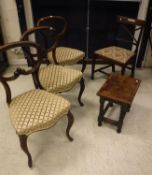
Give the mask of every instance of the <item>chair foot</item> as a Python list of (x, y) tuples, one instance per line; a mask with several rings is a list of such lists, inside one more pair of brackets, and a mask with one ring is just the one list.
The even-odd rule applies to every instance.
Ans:
[(120, 134), (121, 133), (121, 129), (117, 129), (117, 133)]
[(80, 81), (80, 90), (78, 98), (78, 101), (81, 107), (82, 106), (84, 105), (81, 100), (81, 97), (85, 88), (84, 78), (82, 77)]
[(69, 132), (73, 124), (74, 120), (73, 114), (72, 114), (70, 110), (69, 111), (67, 115), (68, 119), (68, 125), (66, 130), (66, 134), (69, 140), (72, 141), (73, 141), (73, 139), (70, 135)]
[(29, 152), (27, 145), (27, 136), (25, 135), (19, 135), (20, 144), (21, 148), (25, 153), (28, 157), (28, 165), (31, 169), (32, 167), (32, 158), (30, 153)]
[(98, 122), (98, 125), (99, 127), (102, 126), (102, 122)]

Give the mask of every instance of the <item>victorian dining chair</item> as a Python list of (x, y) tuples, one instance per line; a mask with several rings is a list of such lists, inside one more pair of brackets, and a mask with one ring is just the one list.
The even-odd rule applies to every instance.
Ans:
[[(81, 71), (70, 68), (60, 65), (52, 64), (48, 61), (47, 56), (48, 52), (50, 52), (54, 46), (50, 45), (52, 44), (51, 42), (49, 46), (47, 41), (50, 37), (48, 36), (52, 35), (52, 28), (45, 26), (37, 26), (39, 27), (34, 27), (24, 32), (21, 38), (21, 41), (26, 41), (30, 40), (30, 36), (34, 34), (35, 34), (36, 39), (36, 43), (40, 45), (43, 53), (43, 57), (45, 65), (41, 66), (40, 70), (39, 71), (39, 77), (41, 84), (43, 88), (44, 89), (49, 92), (58, 93), (65, 92), (70, 90), (78, 83), (80, 83), (80, 91), (78, 97), (78, 101), (81, 106), (83, 106), (83, 104), (81, 100), (81, 97), (85, 88), (84, 80), (83, 75)], [(34, 66), (36, 62), (31, 56), (31, 58), (25, 57), (27, 60), (30, 66)]]
[[(32, 42), (24, 41), (21, 42), (15, 42), (6, 44), (0, 47), (0, 53), (6, 52), (10, 51), (10, 52), (16, 49), (22, 50), (23, 47), (26, 50), (30, 50), (32, 47), (35, 50), (34, 57), (38, 57), (38, 62), (31, 68), (25, 69), (21, 68), (17, 68), (12, 74), (12, 75), (4, 73), (4, 75), (0, 75), (0, 81), (4, 87), (6, 94), (6, 101), (8, 105), (9, 113), (12, 125), (14, 127), (19, 138), (21, 149), (24, 151), (28, 158), (28, 166), (32, 168), (32, 157), (28, 149), (27, 142), (27, 138), (33, 133), (43, 130), (47, 129), (55, 125), (63, 116), (68, 115), (68, 125), (66, 131), (66, 135), (71, 142), (73, 139), (69, 134), (69, 132), (74, 120), (72, 113), (70, 111), (70, 102), (62, 97), (46, 91), (42, 90), (43, 89), (39, 81), (38, 75), (38, 71), (41, 63), (40, 56), (41, 58), (41, 50), (38, 45)], [(12, 97), (12, 87), (9, 86), (9, 81), (16, 80), (19, 76), (22, 77), (30, 74), (33, 76), (36, 86), (37, 84), (37, 89), (30, 89), (22, 93), (19, 93), (16, 97)], [(30, 54), (26, 51), (26, 55)], [(32, 54), (29, 55), (32, 57)]]
[(66, 19), (62, 16), (47, 16), (40, 18), (37, 22), (37, 26), (49, 26), (52, 30), (53, 28), (54, 34), (52, 38), (50, 38), (51, 42), (53, 38), (54, 42), (55, 40), (53, 49), (49, 52), (48, 53), (48, 57), (49, 61), (55, 63), (55, 64), (64, 65), (74, 64), (80, 61), (82, 62), (82, 71), (83, 73), (86, 67), (85, 54), (82, 50), (81, 50), (74, 48), (63, 46), (62, 45), (63, 40), (68, 28), (68, 23)]

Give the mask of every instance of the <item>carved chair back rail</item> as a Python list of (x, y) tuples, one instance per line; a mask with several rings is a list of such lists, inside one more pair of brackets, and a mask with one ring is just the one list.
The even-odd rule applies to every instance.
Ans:
[[(51, 127), (56, 124), (59, 119), (66, 115), (67, 115), (68, 119), (68, 123), (66, 131), (66, 135), (71, 142), (74, 139), (70, 136), (69, 131), (73, 124), (74, 120), (73, 116), (70, 110), (71, 106), (69, 101), (58, 95), (44, 91), (39, 80), (39, 76), (38, 75), (40, 66), (43, 61), (42, 52), (40, 46), (35, 43), (28, 41), (21, 41), (19, 42), (15, 42), (6, 44), (0, 47), (0, 53), (7, 52), (13, 52), (17, 50), (23, 51), (27, 58), (34, 60), (33, 56), (37, 58), (37, 60), (33, 66), (27, 69), (20, 68), (16, 68), (16, 69), (12, 74), (11, 72), (0, 75), (0, 81), (4, 87), (6, 94), (6, 101), (8, 105), (9, 113), (12, 125), (14, 127), (19, 138), (20, 145), (22, 150), (24, 151), (28, 158), (28, 166), (32, 168), (32, 157), (28, 149), (27, 140), (28, 136), (35, 132), (47, 129)], [(31, 89), (27, 91), (12, 97), (11, 93), (11, 89), (8, 82), (15, 80), (21, 75), (28, 75), (32, 73), (33, 79), (37, 89)], [(34, 49), (34, 55), (30, 51)]]

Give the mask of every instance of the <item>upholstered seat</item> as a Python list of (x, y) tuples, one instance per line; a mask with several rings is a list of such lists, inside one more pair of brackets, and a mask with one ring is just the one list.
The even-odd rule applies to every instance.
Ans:
[(48, 91), (49, 92), (58, 93), (67, 91), (71, 89), (75, 86), (75, 84), (81, 80), (82, 76), (82, 72), (80, 71), (68, 68), (65, 69), (64, 67), (57, 65), (53, 65), (51, 64), (41, 68), (39, 72), (39, 78), (42, 85), (44, 89)]
[[(80, 89), (78, 97), (78, 101), (81, 106), (83, 106), (83, 104), (81, 100), (81, 97), (85, 88), (84, 80), (82, 72), (79, 70), (74, 70), (74, 69), (63, 66), (65, 62), (64, 63), (64, 58), (68, 58), (65, 60), (69, 60), (69, 62), (74, 59), (80, 59), (81, 54), (84, 55), (84, 53), (78, 50), (74, 49), (71, 50), (70, 48), (59, 47), (59, 54), (58, 56), (62, 59), (60, 59), (63, 65), (55, 64), (51, 64), (49, 60), (48, 59), (47, 54), (51, 51), (50, 55), (55, 52), (58, 51), (58, 47), (54, 50), (53, 48), (46, 49), (46, 47), (44, 47), (42, 43), (47, 46), (47, 40), (49, 35), (45, 35), (51, 33), (50, 28), (51, 27), (43, 26), (37, 26), (39, 27), (34, 27), (29, 29), (22, 34), (21, 40), (24, 41), (30, 40), (30, 35), (35, 34), (36, 38), (37, 38), (41, 36), (41, 42), (43, 43), (38, 42), (41, 47), (42, 51), (41, 58), (39, 59), (43, 60), (44, 65), (40, 67), (39, 74), (39, 79), (42, 86), (41, 88), (49, 92), (55, 93), (59, 93), (67, 91), (71, 89), (78, 83), (80, 83)], [(24, 49), (26, 60), (28, 61), (29, 65), (33, 67), (37, 62), (38, 61), (34, 53), (29, 53), (34, 56), (34, 59), (26, 56), (26, 52), (33, 52), (31, 51), (27, 51)], [(39, 85), (35, 84), (37, 88), (37, 86)]]
[[(56, 50), (56, 56), (58, 64), (62, 65), (73, 64), (77, 63), (78, 61), (83, 60), (83, 59), (85, 55), (85, 53), (84, 52), (80, 50), (67, 47), (57, 47)], [(53, 63), (54, 63), (54, 59), (52, 55), (52, 52), (49, 52), (48, 55), (48, 60)]]
[[(35, 61), (35, 63), (32, 68), (24, 69), (19, 67), (14, 71), (9, 72), (9, 74), (0, 74), (0, 81), (4, 87), (6, 94), (6, 101), (8, 105), (10, 119), (13, 126), (19, 138), (21, 149), (24, 151), (28, 158), (28, 166), (32, 168), (32, 157), (28, 149), (27, 140), (28, 136), (35, 132), (49, 128), (56, 124), (63, 116), (67, 115), (68, 120), (68, 124), (66, 130), (66, 134), (69, 140), (71, 141), (74, 139), (70, 136), (69, 132), (73, 124), (74, 120), (73, 116), (70, 110), (71, 106), (69, 102), (65, 99), (55, 94), (50, 93), (44, 90), (39, 80), (39, 74), (38, 76), (40, 66), (43, 61), (41, 57), (43, 55), (43, 51), (40, 46), (33, 42), (25, 41), (15, 42), (6, 44), (0, 47), (0, 54), (5, 53), (5, 54), (9, 51), (16, 50), (20, 50), (25, 54), (27, 58), (30, 58)], [(14, 87), (10, 87), (9, 82), (17, 79), (21, 75), (23, 75), (19, 78), (30, 74), (33, 78), (36, 89), (34, 88), (30, 89), (27, 91), (16, 95), (16, 97), (12, 97), (11, 89)], [(33, 59), (37, 56), (37, 62)], [(30, 52), (34, 50), (34, 55)], [(28, 79), (25, 80), (28, 81)]]
[(46, 129), (52, 126), (63, 116), (67, 114), (70, 108), (70, 104), (67, 100), (62, 97), (47, 92), (43, 90), (33, 90), (26, 92), (12, 99), (12, 100), (9, 106), (9, 110), (12, 124), (16, 130), (17, 134), (20, 135), (29, 135), (33, 133), (34, 132), (41, 130)]
[[(48, 58), (50, 61), (51, 62), (55, 64), (64, 65), (74, 64), (81, 60), (82, 64), (82, 71), (83, 73), (86, 67), (85, 54), (83, 51), (76, 48), (72, 48), (72, 46), (69, 47), (65, 46), (62, 45), (62, 42), (65, 36), (66, 31), (67, 33), (68, 23), (65, 17), (61, 16), (46, 16), (41, 18), (37, 20), (37, 26), (47, 26), (51, 29), (51, 33), (52, 35), (47, 37), (47, 43), (50, 43), (50, 40), (53, 44), (53, 47), (51, 48), (54, 48), (53, 51), (49, 52), (48, 54)], [(47, 46), (49, 45), (47, 44), (46, 44)]]
[[(134, 78), (136, 65), (138, 61), (138, 52), (140, 48), (140, 42), (142, 35), (145, 23), (145, 21), (140, 19), (136, 19), (122, 16), (117, 16), (117, 24), (118, 24), (117, 28), (117, 32), (115, 32), (115, 40), (112, 41), (112, 45), (102, 48), (98, 48), (98, 49), (94, 51), (94, 56), (92, 60), (92, 71), (91, 78), (94, 79), (94, 75), (96, 72), (100, 72), (105, 74), (109, 76), (109, 69), (106, 73), (105, 69), (112, 67), (112, 72), (115, 72), (115, 66), (119, 66), (121, 69), (121, 74), (124, 75), (126, 70), (126, 69), (131, 70), (131, 76)], [(97, 62), (102, 64), (102, 67), (95, 68)]]
[(133, 51), (123, 48), (114, 46), (110, 46), (112, 47), (108, 47), (97, 50), (95, 52), (96, 55), (102, 56), (110, 60), (113, 60), (123, 64), (125, 63), (132, 58), (135, 54)]

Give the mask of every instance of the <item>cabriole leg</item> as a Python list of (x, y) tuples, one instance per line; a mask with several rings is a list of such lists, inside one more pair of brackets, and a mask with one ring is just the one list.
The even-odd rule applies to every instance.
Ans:
[(84, 105), (81, 100), (81, 97), (85, 88), (84, 78), (82, 77), (80, 81), (80, 90), (78, 98), (78, 101), (81, 107), (82, 106)]
[(73, 138), (70, 136), (69, 132), (73, 124), (74, 120), (73, 114), (72, 114), (70, 110), (69, 111), (67, 115), (68, 119), (68, 123), (66, 131), (66, 134), (69, 140), (72, 141), (73, 141)]
[(20, 145), (22, 149), (28, 157), (28, 165), (31, 169), (32, 165), (32, 158), (30, 153), (29, 152), (27, 144), (27, 136), (25, 135), (19, 135)]

